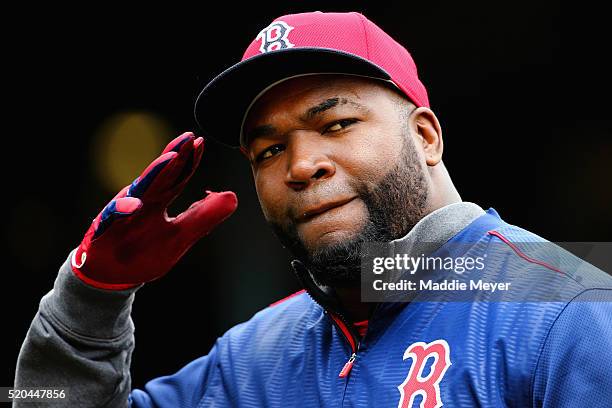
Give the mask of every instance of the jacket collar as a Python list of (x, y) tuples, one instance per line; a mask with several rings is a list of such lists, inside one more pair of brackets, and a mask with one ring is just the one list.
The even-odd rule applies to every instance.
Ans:
[[(403, 237), (390, 242), (391, 249), (396, 253), (404, 253), (410, 256), (417, 256), (421, 254), (428, 254), (436, 250), (479, 217), (486, 213), (480, 206), (470, 202), (459, 202), (442, 207), (430, 213), (424, 217)], [(352, 320), (342, 306), (339, 300), (335, 295), (332, 288), (317, 284), (309, 270), (298, 260), (294, 260), (291, 264), (297, 277), (301, 284), (315, 302), (319, 304), (325, 311), (340, 317), (348, 326), (352, 326)]]

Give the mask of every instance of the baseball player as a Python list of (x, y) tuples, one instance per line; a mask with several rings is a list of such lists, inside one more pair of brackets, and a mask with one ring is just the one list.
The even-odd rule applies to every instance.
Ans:
[[(143, 389), (131, 389), (129, 368), (135, 338), (130, 313), (135, 294), (146, 282), (163, 277), (192, 245), (234, 212), (238, 201), (232, 192), (211, 193), (174, 218), (165, 209), (179, 195), (198, 166), (205, 148), (203, 138), (187, 132), (174, 139), (131, 185), (125, 187), (104, 207), (60, 270), (53, 289), (42, 300), (19, 355), (15, 387), (66, 387), (65, 398), (45, 402), (70, 407), (295, 407), (610, 407), (612, 399), (612, 277), (534, 234), (503, 221), (495, 210), (462, 201), (442, 161), (442, 130), (409, 52), (361, 13), (312, 13), (281, 16), (257, 34), (241, 61), (216, 77), (202, 90), (194, 109), (205, 135), (240, 149), (249, 161), (263, 213), (284, 246), (295, 256), (292, 266), (304, 290), (271, 305), (223, 334), (209, 352), (174, 374), (149, 381)], [(393, 255), (379, 265), (398, 271), (401, 259), (422, 261), (417, 275), (424, 288), (401, 300), (392, 289), (375, 302), (362, 301), (364, 274), (363, 247), (372, 242), (387, 244)], [(443, 264), (423, 273), (426, 259), (451, 261), (455, 269), (443, 276)], [(389, 289), (411, 281), (396, 278), (374, 284)]]

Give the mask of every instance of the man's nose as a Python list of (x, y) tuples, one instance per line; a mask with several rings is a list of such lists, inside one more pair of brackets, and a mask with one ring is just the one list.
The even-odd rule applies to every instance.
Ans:
[(294, 132), (289, 138), (287, 148), (288, 158), (286, 184), (291, 188), (295, 190), (301, 190), (313, 183), (330, 177), (335, 174), (335, 165), (331, 159), (324, 142), (312, 132), (302, 131)]

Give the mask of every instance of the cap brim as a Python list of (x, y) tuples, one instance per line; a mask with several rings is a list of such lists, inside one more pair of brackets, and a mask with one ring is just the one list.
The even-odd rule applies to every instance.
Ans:
[(230, 147), (238, 147), (241, 128), (244, 116), (254, 99), (266, 88), (286, 78), (313, 73), (332, 73), (358, 75), (388, 80), (390, 76), (381, 68), (369, 61), (358, 56), (332, 49), (316, 48), (290, 48), (261, 54), (238, 63), (227, 69), (206, 85), (197, 98), (194, 111), (196, 120), (206, 136), (210, 137)]

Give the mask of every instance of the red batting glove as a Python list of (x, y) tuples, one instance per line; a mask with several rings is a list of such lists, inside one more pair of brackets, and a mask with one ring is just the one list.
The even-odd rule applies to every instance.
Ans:
[(113, 290), (123, 290), (159, 278), (167, 273), (194, 243), (231, 215), (237, 207), (237, 197), (232, 191), (217, 193), (211, 192), (203, 199), (194, 203), (185, 211), (176, 217), (168, 217), (167, 208), (181, 192), (197, 168), (201, 159), (204, 145), (201, 137), (197, 138), (189, 131), (170, 142), (160, 157), (153, 161), (132, 184), (122, 189), (93, 221), (80, 245), (73, 254), (71, 263), (73, 272), (84, 282), (94, 287)]

